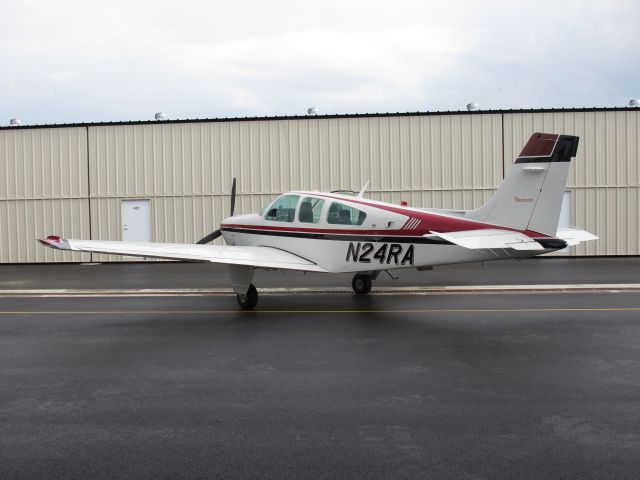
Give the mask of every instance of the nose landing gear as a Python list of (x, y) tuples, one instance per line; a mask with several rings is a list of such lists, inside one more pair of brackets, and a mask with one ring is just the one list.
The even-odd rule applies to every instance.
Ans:
[(254, 285), (250, 284), (246, 294), (237, 294), (237, 300), (238, 304), (242, 309), (247, 310), (251, 310), (257, 305), (258, 301), (258, 293)]
[(369, 274), (359, 274), (354, 275), (352, 282), (352, 286), (353, 290), (356, 294), (363, 295), (367, 294), (371, 291), (372, 283), (372, 276)]

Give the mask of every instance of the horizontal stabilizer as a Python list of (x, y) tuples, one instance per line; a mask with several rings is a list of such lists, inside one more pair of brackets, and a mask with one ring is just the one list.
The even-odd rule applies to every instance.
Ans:
[(517, 250), (546, 250), (541, 244), (527, 236), (518, 232), (499, 229), (480, 229), (475, 230), (441, 233), (432, 231), (431, 234), (457, 245), (470, 249), (476, 250), (483, 249), (510, 248)]
[(555, 237), (565, 240), (569, 246), (577, 245), (584, 241), (597, 240), (599, 237), (582, 229), (575, 227), (559, 228)]
[(244, 265), (259, 268), (281, 269), (320, 272), (328, 272), (324, 268), (303, 258), (291, 253), (276, 248), (260, 246), (227, 246), (192, 244), (178, 244), (112, 241), (82, 240), (65, 239), (55, 236), (51, 236), (39, 241), (43, 244), (54, 249), (120, 255), (218, 263), (236, 265)]

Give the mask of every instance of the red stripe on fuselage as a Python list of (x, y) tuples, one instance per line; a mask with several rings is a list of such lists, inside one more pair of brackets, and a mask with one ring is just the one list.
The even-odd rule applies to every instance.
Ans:
[[(344, 235), (369, 237), (372, 236), (382, 236), (415, 237), (419, 238), (426, 234), (420, 231), (415, 230), (411, 231), (407, 230), (365, 230), (343, 229), (310, 228), (269, 226), (259, 225), (237, 224), (221, 224), (220, 229), (236, 229), (299, 233)], [(527, 230), (525, 231), (500, 227), (495, 227), (502, 230), (519, 232), (533, 238), (549, 237), (546, 235)], [(442, 233), (449, 233), (442, 230), (431, 229), (434, 231), (438, 231)], [(454, 232), (459, 230), (451, 230)], [(484, 228), (491, 226), (487, 225)]]
[(418, 237), (423, 235), (417, 233), (394, 229), (395, 230), (368, 230), (315, 228), (293, 227), (266, 226), (262, 225), (232, 224), (221, 224), (220, 228), (241, 229), (267, 231), (280, 231), (300, 233), (308, 233), (313, 234), (317, 233), (324, 234), (337, 234), (371, 236), (414, 236)]

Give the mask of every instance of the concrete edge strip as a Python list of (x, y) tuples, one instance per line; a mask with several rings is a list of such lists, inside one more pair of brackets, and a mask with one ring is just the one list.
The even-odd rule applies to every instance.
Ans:
[[(372, 293), (378, 295), (422, 295), (445, 294), (472, 294), (549, 293), (612, 292), (640, 292), (640, 283), (632, 284), (563, 284), (541, 285), (484, 285), (454, 286), (416, 287), (387, 287), (373, 288)], [(0, 290), (0, 297), (35, 297), (59, 297), (132, 296), (136, 297), (149, 296), (220, 296), (234, 294), (230, 288), (205, 288), (201, 289), (21, 289)], [(304, 295), (337, 294), (353, 294), (352, 289), (344, 287), (300, 287), (296, 288), (258, 288), (261, 295)]]

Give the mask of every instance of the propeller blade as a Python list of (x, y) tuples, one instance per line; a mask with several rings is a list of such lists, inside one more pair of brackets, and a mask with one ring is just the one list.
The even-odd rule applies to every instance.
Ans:
[(232, 182), (231, 193), (231, 199), (230, 216), (234, 215), (235, 206), (236, 192), (236, 177), (234, 177)]
[[(217, 229), (206, 236), (199, 240), (196, 244), (206, 244), (216, 239), (221, 236), (221, 230)], [(236, 190), (236, 179), (234, 176), (232, 183), (231, 194), (230, 216), (234, 215), (235, 206)]]
[(216, 239), (221, 236), (221, 230), (217, 229), (197, 242), (195, 243), (198, 244), (206, 244)]

